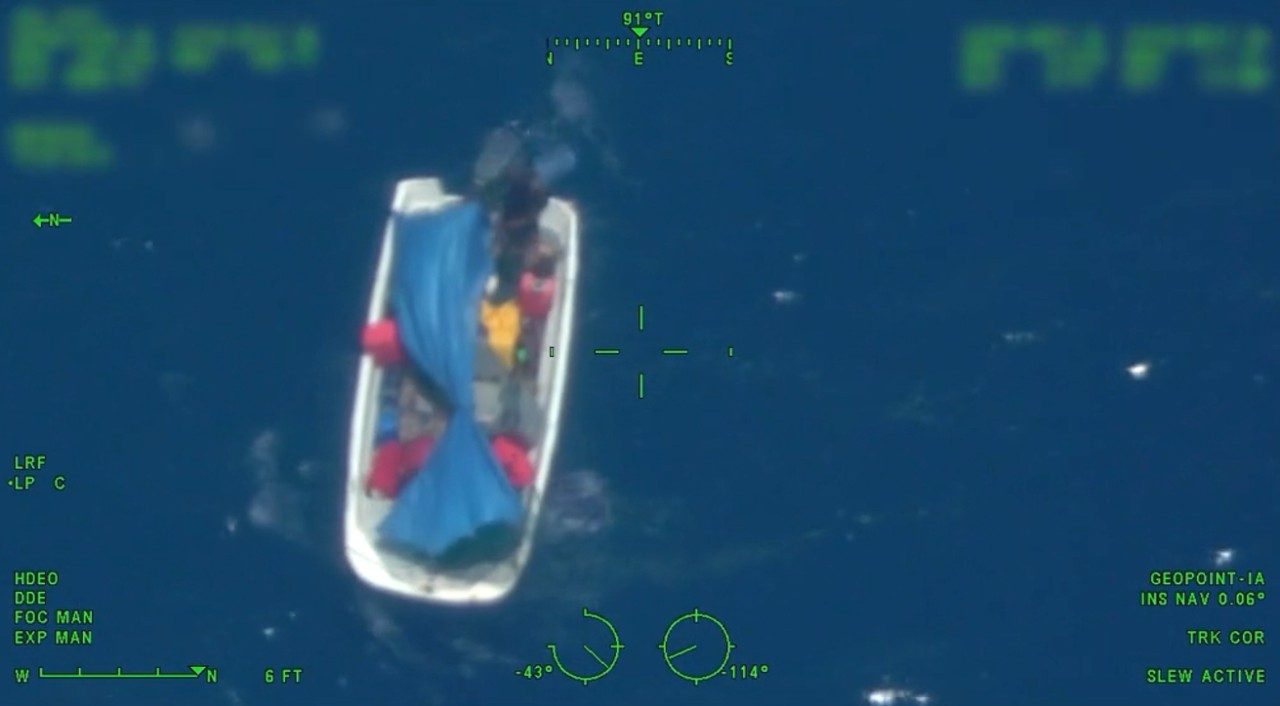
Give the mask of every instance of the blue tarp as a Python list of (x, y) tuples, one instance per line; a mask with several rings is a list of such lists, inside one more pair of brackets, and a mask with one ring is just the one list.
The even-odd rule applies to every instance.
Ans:
[(407, 484), (379, 528), (380, 536), (388, 542), (435, 557), (488, 524), (518, 522), (522, 511), (519, 499), (492, 453), (486, 436), (475, 420), (472, 382), (478, 331), (478, 307), (484, 284), (493, 266), (487, 248), (488, 226), (486, 214), (478, 203), (464, 202), (434, 213), (396, 217), (393, 268), (390, 296), (402, 342), (412, 362), (444, 392), (455, 411), (424, 465)]

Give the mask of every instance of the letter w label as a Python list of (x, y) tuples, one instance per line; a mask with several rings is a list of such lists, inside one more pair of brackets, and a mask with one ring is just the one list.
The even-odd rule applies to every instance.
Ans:
[(22, 684), (29, 682), (30, 670), (26, 668), (14, 668), (14, 673), (15, 683)]

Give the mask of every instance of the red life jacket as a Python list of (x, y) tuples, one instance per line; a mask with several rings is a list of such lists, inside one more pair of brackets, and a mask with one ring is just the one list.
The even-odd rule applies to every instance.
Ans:
[(406, 475), (411, 475), (421, 468), (433, 449), (436, 439), (428, 433), (405, 442), (401, 442), (401, 467)]
[(555, 292), (555, 280), (551, 278), (542, 278), (530, 271), (526, 271), (521, 274), (519, 282), (517, 297), (521, 311), (526, 315), (536, 319), (545, 318), (550, 312)]
[(388, 498), (397, 496), (402, 481), (401, 462), (401, 449), (398, 440), (391, 439), (375, 448), (370, 471), (366, 478), (366, 491), (376, 491)]
[(392, 319), (384, 319), (365, 326), (361, 334), (361, 342), (363, 351), (372, 356), (379, 365), (386, 366), (405, 361), (405, 352), (401, 343), (396, 322)]
[(403, 442), (392, 438), (377, 447), (373, 457), (370, 471), (366, 479), (366, 490), (378, 490), (383, 495), (389, 498), (395, 498), (408, 480), (420, 469), (433, 448), (436, 439), (428, 434)]
[(512, 435), (500, 434), (492, 438), (491, 445), (495, 457), (503, 467), (512, 486), (519, 488), (523, 488), (533, 481), (535, 471), (528, 459), (526, 447)]

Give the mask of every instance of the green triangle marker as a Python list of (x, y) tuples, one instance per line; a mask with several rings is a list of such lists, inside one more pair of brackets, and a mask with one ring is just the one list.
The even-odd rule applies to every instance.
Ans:
[(203, 665), (189, 665), (189, 669), (198, 677), (205, 671), (206, 667)]
[(649, 27), (634, 26), (630, 28), (637, 37), (642, 37), (648, 31)]

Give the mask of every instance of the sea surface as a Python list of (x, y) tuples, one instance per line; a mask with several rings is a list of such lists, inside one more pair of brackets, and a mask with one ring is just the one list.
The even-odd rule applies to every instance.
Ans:
[[(542, 10), (529, 3), (317, 3), (288, 8), (136, 2), (101, 5), (17, 3), (6, 13), (4, 120), (84, 120), (114, 149), (108, 165), (19, 163), (10, 129), (0, 194), (0, 455), (47, 454), (37, 489), (3, 494), (1, 571), (57, 570), (49, 607), (93, 609), (92, 646), (6, 645), (0, 704), (64, 705), (969, 704), (1276, 704), (1280, 667), (1275, 646), (1190, 646), (1187, 629), (1263, 628), (1280, 642), (1280, 465), (1276, 440), (1280, 385), (1280, 121), (1276, 10), (1261, 3), (1104, 4), (772, 3), (670, 5), (651, 37), (733, 37), (732, 66), (719, 49), (649, 50), (638, 68), (627, 49), (547, 50), (549, 37), (626, 36), (619, 5), (583, 2)], [(360, 329), (390, 193), (399, 178), (432, 174), (463, 190), (485, 132), (516, 119), (574, 148), (579, 167), (556, 186), (582, 213), (582, 276), (566, 414), (540, 538), (526, 577), (508, 602), (472, 610), (423, 605), (376, 593), (356, 580), (341, 555), (341, 493)], [(58, 58), (41, 88), (19, 86), (17, 12), (53, 12), (87, 6), (120, 31), (140, 27), (156, 36), (155, 69), (135, 85), (72, 91), (58, 82), (74, 64)], [(1143, 91), (1120, 78), (1127, 31), (1138, 23), (1261, 27), (1266, 73), (1247, 90), (1205, 86), (1188, 58)], [(1001, 84), (978, 89), (961, 81), (965, 28), (986, 23), (1096, 27), (1108, 57), (1091, 83), (1054, 88), (1035, 58), (1015, 60)], [(311, 26), (320, 43), (315, 63), (268, 71), (229, 52), (202, 70), (177, 71), (170, 50), (180, 27)], [(726, 665), (766, 666), (756, 677), (682, 681), (658, 650), (669, 624), (696, 609), (721, 621), (734, 646)], [(1274, 592), (1250, 606), (1144, 606), (1152, 570), (1262, 571), (1271, 584), (1197, 589)], [(218, 680), (8, 680), (8, 669), (179, 671), (192, 664), (215, 666)], [(583, 643), (608, 658), (609, 636), (582, 609), (607, 617), (625, 646), (610, 673), (583, 686), (558, 672), (527, 680), (522, 668), (547, 663), (552, 642), (572, 671), (598, 672)], [(1267, 684), (1149, 684), (1148, 668), (1269, 668)], [(673, 663), (703, 670), (720, 648), (705, 619), (670, 638), (698, 646)], [(35, 213), (72, 215), (70, 225), (33, 227)]]

